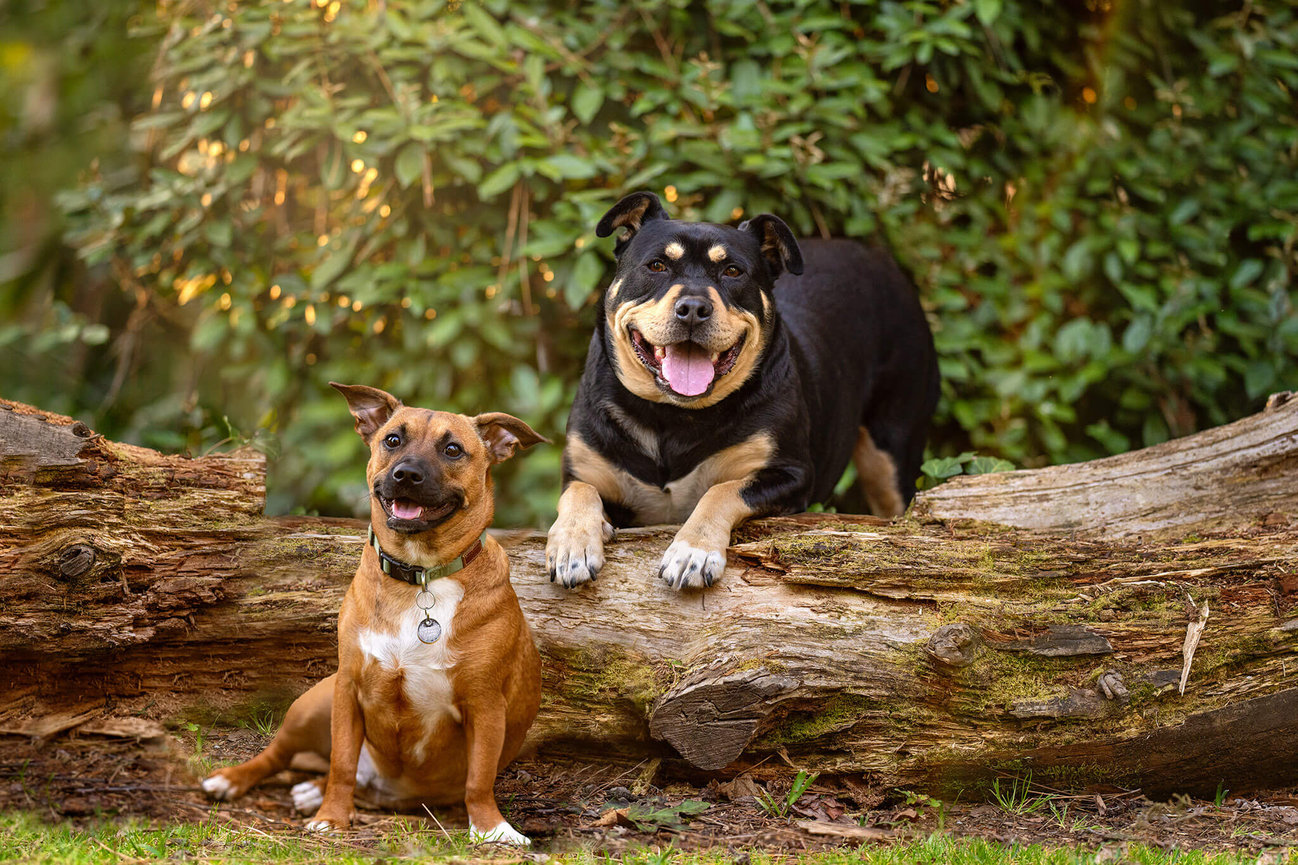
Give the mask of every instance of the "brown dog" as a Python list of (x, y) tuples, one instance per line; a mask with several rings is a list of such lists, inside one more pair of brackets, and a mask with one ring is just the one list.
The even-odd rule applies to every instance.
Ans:
[(509, 579), (508, 556), (485, 532), (494, 513), (490, 468), (523, 447), (546, 441), (523, 422), (503, 412), (466, 416), (409, 407), (381, 389), (333, 384), (347, 400), (357, 430), (371, 449), (366, 475), (371, 493), (371, 535), (338, 617), (339, 670), (295, 700), (271, 744), (256, 758), (210, 775), (201, 785), (213, 799), (233, 799), (270, 774), (286, 768), (297, 752), (315, 752), (331, 761), (326, 785), (311, 781), (295, 786), (293, 796), (300, 812), (319, 806), (308, 829), (329, 830), (349, 825), (357, 786), (382, 807), (409, 808), (424, 804), (466, 803), (473, 840), (531, 843), (502, 817), (492, 791), (497, 773), (515, 757), (540, 705), (540, 659)]

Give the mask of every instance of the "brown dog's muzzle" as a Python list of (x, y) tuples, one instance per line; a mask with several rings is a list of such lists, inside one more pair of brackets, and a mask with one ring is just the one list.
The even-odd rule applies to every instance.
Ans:
[(463, 491), (445, 485), (442, 470), (423, 460), (406, 457), (382, 474), (374, 483), (373, 492), (386, 514), (388, 528), (405, 533), (415, 533), (427, 530), (445, 521), (464, 505)]

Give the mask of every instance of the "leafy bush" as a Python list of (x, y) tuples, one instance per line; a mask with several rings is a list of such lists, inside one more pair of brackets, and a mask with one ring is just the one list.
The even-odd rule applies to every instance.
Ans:
[[(1261, 1), (1219, 17), (1216, 4), (898, 0), (852, 4), (801, 0), (556, 4), (541, 0), (226, 2), (164, 2), (139, 25), (140, 51), (156, 52), (153, 105), (133, 124), (147, 165), (137, 177), (94, 177), (64, 198), (78, 225), (70, 237), (92, 267), (107, 267), (143, 312), (114, 332), (112, 345), (155, 346), (125, 355), (148, 388), (123, 386), (106, 417), (137, 439), (170, 427), (196, 448), (224, 435), (212, 421), (227, 414), (236, 430), (273, 429), (283, 446), (271, 480), (271, 508), (349, 509), (360, 501), (360, 447), (327, 380), (381, 385), (411, 402), (466, 411), (511, 410), (551, 437), (560, 435), (612, 250), (591, 231), (599, 215), (623, 192), (653, 187), (677, 216), (723, 221), (775, 211), (804, 234), (843, 234), (887, 243), (916, 279), (936, 333), (945, 383), (931, 448), (936, 457), (972, 450), (1027, 465), (1082, 459), (1159, 441), (1247, 413), (1284, 380), (1298, 351), (1293, 282), (1298, 234), (1298, 20), (1290, 4)], [(500, 523), (544, 524), (557, 497), (558, 443), (515, 463), (500, 487)], [(105, 378), (113, 371), (102, 351), (92, 373)], [(42, 402), (38, 383), (21, 393)]]

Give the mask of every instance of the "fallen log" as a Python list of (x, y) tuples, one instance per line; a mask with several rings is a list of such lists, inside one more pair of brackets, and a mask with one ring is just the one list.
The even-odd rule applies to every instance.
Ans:
[[(682, 772), (787, 771), (788, 766), (861, 777), (878, 788), (904, 787), (948, 795), (1002, 774), (1027, 772), (1056, 786), (1116, 783), (1157, 792), (1241, 791), (1292, 783), (1298, 764), (1298, 440), (1298, 400), (1219, 430), (1180, 440), (1183, 466), (1211, 464), (1213, 449), (1236, 448), (1242, 436), (1267, 440), (1254, 475), (1277, 481), (1242, 493), (1238, 472), (1196, 477), (1197, 494), (1223, 504), (1205, 521), (1137, 533), (1111, 531), (1119, 516), (1102, 532), (1040, 531), (938, 516), (941, 487), (921, 499), (915, 517), (891, 523), (867, 517), (812, 515), (753, 522), (737, 532), (724, 581), (707, 592), (677, 594), (654, 579), (654, 565), (673, 534), (669, 526), (623, 532), (611, 543), (601, 580), (571, 594), (545, 581), (543, 534), (499, 532), (511, 553), (514, 581), (544, 657), (544, 702), (530, 741), (542, 755), (628, 763), (651, 759)], [(353, 520), (262, 516), (265, 461), (252, 450), (188, 459), (107, 441), (73, 420), (0, 401), (0, 674), (8, 686), (0, 704), (0, 732), (50, 736), (88, 722), (117, 717), (231, 719), (286, 700), (333, 669), (336, 612), (361, 550), (365, 523)], [(1102, 501), (1104, 483), (1087, 476), (1087, 496)], [(1223, 524), (1218, 518), (1232, 500), (1247, 504)], [(1186, 639), (1200, 625), (1197, 649)]]

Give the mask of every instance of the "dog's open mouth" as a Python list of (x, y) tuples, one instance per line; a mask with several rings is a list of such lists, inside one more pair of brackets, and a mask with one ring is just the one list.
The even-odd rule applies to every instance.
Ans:
[(389, 499), (375, 493), (387, 516), (389, 527), (399, 530), (418, 531), (430, 528), (450, 516), (459, 506), (459, 502), (453, 498), (435, 505), (421, 504), (411, 499), (402, 497)]
[(633, 326), (628, 328), (632, 345), (638, 357), (657, 379), (678, 395), (692, 397), (705, 394), (715, 381), (732, 370), (747, 337), (746, 332), (729, 348), (721, 352), (712, 352), (693, 341), (684, 341), (664, 346), (653, 345)]

